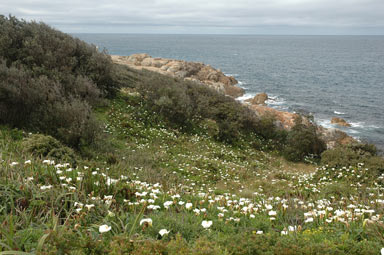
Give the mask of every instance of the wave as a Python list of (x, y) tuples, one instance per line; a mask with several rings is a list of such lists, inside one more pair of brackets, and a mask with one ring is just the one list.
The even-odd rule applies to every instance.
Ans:
[(366, 128), (366, 126), (364, 126), (364, 122), (350, 122), (349, 125), (350, 123), (351, 127), (356, 128)]
[(345, 115), (345, 113), (344, 112), (334, 111), (335, 114), (340, 115)]
[(231, 76), (235, 77), (235, 78), (239, 76), (239, 74), (238, 74), (224, 73), (225, 76)]
[(253, 97), (257, 94), (251, 93), (247, 93), (243, 95), (244, 96), (238, 97), (235, 99), (242, 102), (248, 99), (254, 98)]
[(238, 81), (238, 83), (236, 85), (241, 88), (245, 90), (247, 90), (247, 88), (243, 85), (248, 84), (242, 81)]
[(282, 105), (286, 103), (285, 99), (278, 96), (270, 95), (268, 95), (268, 100), (266, 102), (267, 105), (275, 106), (276, 105)]

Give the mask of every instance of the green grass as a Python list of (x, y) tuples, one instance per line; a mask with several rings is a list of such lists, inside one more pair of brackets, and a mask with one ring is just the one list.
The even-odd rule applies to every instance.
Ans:
[[(134, 94), (122, 93), (97, 110), (98, 117), (104, 124), (104, 137), (94, 147), (84, 148), (75, 165), (67, 165), (63, 162), (49, 162), (24, 150), (22, 144), (32, 134), (4, 127), (0, 127), (0, 254), (111, 254), (378, 254), (384, 245), (384, 216), (383, 177), (374, 177), (361, 165), (334, 169), (324, 166), (290, 163), (271, 152), (257, 150), (246, 144), (233, 146), (219, 142), (212, 138), (203, 125), (190, 134), (171, 127), (156, 113), (146, 111), (142, 98)], [(100, 225), (108, 225), (111, 229), (103, 234), (99, 232)], [(202, 225), (202, 221), (212, 221), (212, 226), (206, 229)], [(140, 224), (141, 219), (152, 219), (152, 224)], [(161, 228), (170, 231), (168, 235), (159, 236)]]

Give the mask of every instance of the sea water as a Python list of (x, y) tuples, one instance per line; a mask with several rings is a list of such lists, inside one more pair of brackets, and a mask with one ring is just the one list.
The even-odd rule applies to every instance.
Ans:
[[(384, 36), (273, 36), (251, 35), (153, 35), (131, 34), (75, 34), (74, 36), (107, 50), (109, 54), (124, 55), (130, 55), (136, 53), (147, 53), (153, 57), (158, 57), (200, 62), (210, 65), (221, 70), (228, 75), (232, 75), (239, 81), (239, 85), (245, 89), (246, 93), (240, 100), (252, 97), (258, 93), (265, 92), (269, 95), (268, 105), (279, 110), (312, 114), (316, 122), (326, 127), (338, 127), (350, 135), (360, 140), (376, 144), (380, 149), (384, 149)], [(341, 117), (351, 124), (351, 128), (341, 128), (330, 123), (331, 117)]]

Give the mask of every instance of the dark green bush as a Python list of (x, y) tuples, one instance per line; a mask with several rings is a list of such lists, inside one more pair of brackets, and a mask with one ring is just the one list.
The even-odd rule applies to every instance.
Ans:
[(73, 83), (76, 78), (80, 76), (87, 77), (102, 93), (111, 94), (115, 92), (117, 85), (113, 78), (113, 64), (108, 54), (98, 52), (97, 48), (86, 43), (54, 29), (43, 23), (30, 22), (29, 23), (11, 16), (8, 18), (0, 15), (0, 56), (5, 60), (8, 67), (14, 64), (18, 67), (22, 65), (27, 67), (33, 77), (46, 76), (50, 79), (60, 82), (64, 89), (68, 89), (68, 93), (73, 94)]
[(333, 149), (325, 151), (321, 155), (321, 160), (322, 164), (337, 168), (338, 167), (342, 167), (355, 166), (360, 163), (363, 163), (365, 168), (369, 168), (373, 173), (379, 174), (384, 172), (384, 158), (378, 156), (376, 147), (374, 145), (370, 144), (355, 143), (353, 144), (339, 146)]
[(54, 136), (66, 144), (79, 149), (82, 145), (91, 143), (96, 137), (98, 130), (98, 125), (94, 118), (91, 110), (94, 105), (98, 104), (103, 96), (112, 96), (120, 85), (118, 81), (114, 81), (114, 75), (113, 64), (109, 56), (105, 52), (101, 53), (94, 47), (61, 32), (57, 31), (42, 23), (20, 21), (13, 17), (0, 16), (0, 124), (5, 124), (13, 127), (24, 128)]
[(204, 85), (200, 85), (195, 83), (152, 73), (153, 72), (143, 72), (139, 79), (140, 81), (137, 86), (138, 90), (143, 97), (150, 111), (157, 112), (171, 124), (177, 127), (181, 126), (187, 131), (194, 130), (199, 126), (204, 126), (207, 121), (213, 122), (216, 130), (213, 132), (216, 139), (230, 143), (235, 144), (242, 138), (246, 137), (251, 134), (255, 134), (265, 139), (273, 139), (279, 136), (279, 132), (273, 123), (273, 118), (261, 120), (255, 113), (239, 102), (230, 97), (220, 94)]
[(93, 116), (90, 105), (79, 97), (65, 96), (58, 83), (43, 76), (36, 78), (29, 77), (26, 70), (13, 67), (7, 68), (4, 63), (0, 65), (0, 122), (17, 127), (21, 127), (55, 136), (66, 144), (76, 148), (84, 144), (91, 143), (96, 136), (98, 128), (98, 125)]
[(284, 157), (288, 160), (293, 161), (302, 161), (307, 156), (312, 155), (319, 156), (326, 148), (325, 143), (319, 137), (316, 132), (316, 128), (313, 124), (306, 125), (302, 123), (302, 117), (298, 117), (295, 121), (295, 125), (292, 129), (288, 134), (285, 147), (283, 153)]
[(73, 163), (75, 159), (75, 155), (72, 149), (65, 146), (57, 140), (51, 136), (44, 135), (40, 134), (33, 134), (23, 140), (22, 144), (24, 151), (32, 154), (39, 157), (44, 157), (68, 162)]

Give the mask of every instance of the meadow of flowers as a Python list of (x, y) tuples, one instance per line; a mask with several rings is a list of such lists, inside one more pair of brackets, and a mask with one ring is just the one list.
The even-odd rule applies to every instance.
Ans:
[(32, 135), (15, 130), (1, 128), (0, 187), (0, 254), (321, 254), (379, 254), (384, 244), (384, 175), (375, 176), (362, 164), (339, 168), (289, 163), (274, 154), (256, 150), (248, 146), (236, 147), (216, 142), (206, 134), (188, 134), (167, 127), (155, 114), (147, 112), (133, 95), (114, 100), (98, 113), (105, 122), (106, 150), (113, 150), (89, 159), (81, 158), (73, 162), (62, 162), (56, 159), (35, 157), (23, 151), (22, 140)]

